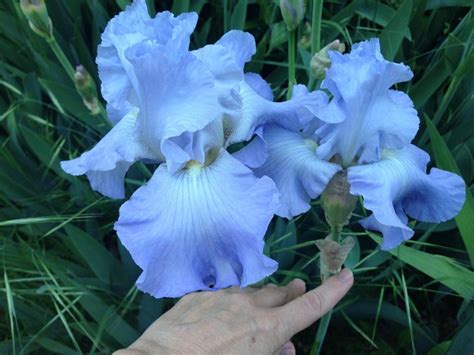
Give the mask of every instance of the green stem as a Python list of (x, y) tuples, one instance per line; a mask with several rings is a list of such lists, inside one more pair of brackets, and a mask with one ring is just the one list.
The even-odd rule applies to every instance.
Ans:
[(313, 55), (319, 51), (321, 46), (321, 24), (323, 4), (323, 0), (315, 0), (313, 4), (312, 19), (311, 26), (311, 54)]
[[(54, 37), (52, 41), (47, 41), (47, 42), (66, 72), (73, 83), (75, 83), (75, 71), (68, 59), (56, 40), (55, 41)], [(107, 113), (105, 109), (101, 103), (100, 102), (98, 103), (100, 110), (100, 114), (104, 119), (107, 118)]]
[(292, 95), (292, 91), (293, 87), (296, 82), (295, 76), (296, 64), (296, 55), (295, 50), (296, 50), (295, 46), (296, 38), (296, 31), (289, 31), (288, 38), (288, 87), (287, 98), (290, 99)]
[[(323, 0), (314, 0), (313, 5), (312, 11), (311, 32), (311, 54), (312, 56), (316, 53), (320, 51), (321, 47), (321, 25), (323, 4)], [(311, 74), (308, 83), (308, 88), (311, 92), (316, 85), (316, 80)]]
[(52, 50), (63, 67), (72, 81), (74, 82), (74, 79), (75, 71), (61, 48), (55, 39), (51, 40), (53, 41), (48, 42)]

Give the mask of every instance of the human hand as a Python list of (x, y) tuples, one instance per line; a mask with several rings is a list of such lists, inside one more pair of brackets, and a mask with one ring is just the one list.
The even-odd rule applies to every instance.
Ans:
[(338, 301), (347, 293), (353, 283), (353, 275), (349, 269), (344, 269), (337, 275), (330, 278), (317, 288), (305, 293), (305, 283), (297, 278), (284, 287), (280, 287), (270, 284), (260, 289), (234, 287), (216, 292), (203, 292), (186, 295), (174, 307), (164, 314), (148, 328), (140, 338), (128, 348), (116, 352), (117, 355), (140, 354), (295, 354), (295, 348), (290, 339), (293, 335), (306, 328), (335, 306)]

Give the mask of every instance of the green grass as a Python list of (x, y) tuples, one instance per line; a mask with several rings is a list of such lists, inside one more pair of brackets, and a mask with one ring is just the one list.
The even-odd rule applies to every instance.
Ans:
[[(103, 115), (93, 116), (84, 105), (70, 78), (70, 67), (82, 63), (99, 85), (94, 59), (101, 32), (109, 19), (129, 2), (125, 0), (98, 0), (46, 1), (58, 46), (52, 47), (30, 30), (16, 0), (0, 0), (0, 260), (2, 280), (0, 284), (0, 353), (107, 353), (132, 343), (153, 320), (175, 303), (171, 300), (156, 300), (136, 290), (134, 283), (139, 271), (117, 239), (112, 229), (121, 202), (104, 198), (91, 190), (86, 179), (69, 176), (60, 169), (58, 161), (76, 156), (99, 140), (110, 127)], [(412, 241), (389, 253), (378, 250), (379, 236), (367, 233), (355, 223), (348, 226), (358, 242), (348, 261), (355, 273), (356, 285), (331, 316), (296, 336), (294, 342), (301, 353), (317, 352), (319, 347), (327, 354), (397, 354), (401, 353), (468, 354), (474, 353), (474, 272), (474, 209), (472, 195), (456, 220), (437, 225), (415, 224), (416, 236)], [(410, 65), (416, 77), (408, 84), (398, 86), (411, 96), (422, 119), (422, 126), (415, 142), (432, 153), (434, 166), (460, 172), (471, 189), (474, 176), (474, 94), (473, 13), (470, 0), (391, 0), (381, 1), (324, 1), (321, 16), (318, 9), (307, 8), (305, 23), (298, 27), (296, 59), (296, 81), (308, 84), (311, 50), (338, 38), (348, 44), (376, 36), (380, 37), (385, 57)], [(288, 36), (276, 1), (264, 0), (182, 1), (148, 1), (152, 12), (173, 9), (176, 13), (191, 10), (200, 12), (198, 28), (192, 39), (193, 47), (216, 41), (226, 28), (240, 28), (251, 32), (257, 39), (257, 53), (246, 70), (259, 72), (270, 82), (278, 99), (285, 98), (288, 76)], [(329, 233), (319, 205), (316, 201), (310, 213), (289, 222), (275, 217), (267, 235), (267, 252), (280, 263), (280, 269), (269, 281), (283, 283), (300, 276), (312, 287), (318, 284), (318, 253), (313, 241)], [(145, 166), (136, 166), (127, 176), (128, 196), (151, 175)], [(357, 209), (353, 221), (367, 212)], [(307, 29), (313, 18), (316, 26)]]

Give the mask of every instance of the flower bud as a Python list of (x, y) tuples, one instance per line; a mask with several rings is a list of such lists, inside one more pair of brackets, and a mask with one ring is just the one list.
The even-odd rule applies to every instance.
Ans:
[(22, 11), (29, 23), (31, 29), (37, 34), (42, 37), (47, 41), (50, 42), (54, 40), (53, 33), (53, 28), (51, 19), (49, 18), (47, 8), (44, 0), (20, 0), (20, 6)]
[(299, 40), (298, 41), (298, 46), (303, 48), (309, 50), (311, 46), (311, 26), (309, 22), (310, 21), (304, 21), (302, 27), (301, 35)]
[(76, 71), (74, 75), (74, 80), (76, 89), (81, 96), (83, 100), (84, 105), (95, 115), (100, 113), (100, 108), (99, 103), (97, 97), (97, 92), (95, 83), (90, 75), (82, 65), (76, 66)]
[(342, 170), (335, 174), (326, 187), (321, 196), (322, 206), (325, 212), (325, 216), (328, 223), (333, 231), (341, 231), (343, 226), (348, 223), (357, 202), (357, 197), (350, 194), (350, 187), (347, 178), (347, 170)]
[(332, 239), (332, 235), (330, 234), (324, 239), (317, 240), (316, 244), (320, 251), (320, 259), (321, 277), (323, 281), (329, 277), (333, 275), (338, 273), (341, 269), (350, 252), (355, 245), (355, 241), (353, 237), (346, 237), (340, 244)]
[(287, 25), (288, 31), (294, 31), (302, 20), (304, 16), (305, 12), (305, 0), (280, 0), (280, 8), (284, 21)]
[(314, 77), (321, 80), (325, 78), (325, 74), (326, 70), (330, 67), (331, 63), (328, 53), (331, 49), (332, 50), (338, 51), (342, 53), (345, 51), (345, 45), (338, 40), (335, 40), (315, 54), (311, 60), (311, 71)]

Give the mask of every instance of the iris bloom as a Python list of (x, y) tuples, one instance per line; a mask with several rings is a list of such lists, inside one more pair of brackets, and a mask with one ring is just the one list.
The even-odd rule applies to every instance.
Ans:
[[(342, 169), (347, 169), (347, 177), (351, 194), (363, 197), (365, 207), (373, 213), (359, 222), (366, 228), (381, 232), (384, 236), (382, 249), (392, 249), (413, 236), (413, 230), (407, 226), (408, 216), (421, 221), (437, 223), (448, 220), (459, 212), (465, 199), (465, 184), (458, 175), (433, 167), (428, 175), (425, 170), (430, 159), (427, 153), (411, 144), (419, 126), (419, 120), (411, 100), (405, 93), (391, 89), (394, 84), (410, 80), (413, 74), (407, 66), (386, 61), (381, 55), (378, 39), (372, 39), (353, 46), (351, 53), (343, 55), (337, 52), (330, 52), (331, 66), (322, 85), (332, 94), (332, 99), (316, 115), (327, 123), (316, 120), (295, 129), (287, 129), (271, 122), (263, 128), (262, 138), (268, 146), (261, 144), (254, 154), (262, 154), (262, 150), (269, 154), (266, 162), (255, 170), (257, 176), (270, 176), (281, 193), (281, 203), (277, 215), (290, 218), (310, 209), (310, 200), (319, 196), (335, 173)], [(338, 123), (328, 123), (329, 118)]]
[(144, 0), (138, 0), (109, 22), (102, 37), (97, 60), (109, 117), (114, 126), (91, 150), (72, 160), (62, 162), (63, 169), (73, 175), (87, 175), (93, 189), (112, 198), (124, 198), (124, 176), (131, 165), (138, 161), (160, 163), (149, 182), (140, 188), (122, 206), (115, 228), (121, 241), (130, 252), (134, 260), (143, 271), (137, 282), (138, 287), (156, 297), (176, 297), (192, 291), (218, 289), (234, 285), (245, 286), (256, 282), (276, 271), (277, 263), (263, 254), (264, 236), (269, 222), (279, 206), (278, 193), (273, 181), (267, 177), (257, 177), (242, 161), (251, 166), (260, 165), (267, 156), (251, 157), (244, 150), (233, 156), (225, 149), (230, 144), (251, 139), (270, 119), (290, 129), (308, 123), (317, 111), (327, 103), (320, 93), (309, 94), (303, 86), (297, 86), (292, 100), (275, 104), (268, 84), (258, 74), (244, 74), (243, 67), (255, 52), (255, 42), (250, 34), (239, 31), (229, 31), (215, 44), (189, 52), (190, 36), (197, 22), (197, 14), (189, 13), (175, 17), (169, 12), (160, 13), (154, 18), (149, 17)]

